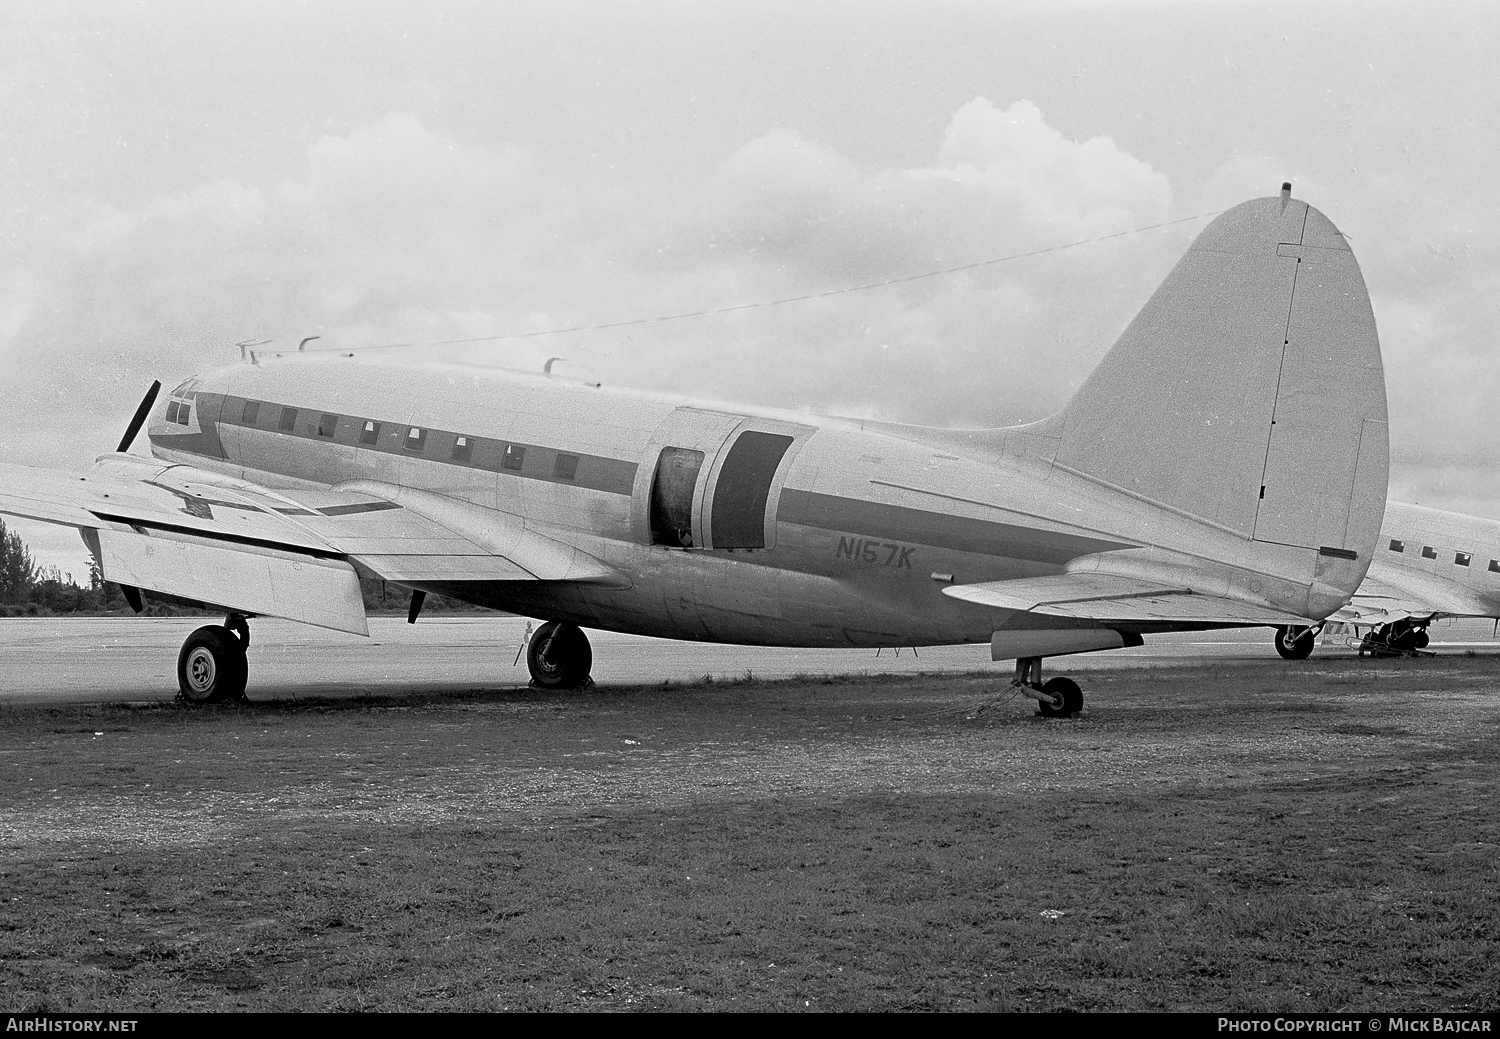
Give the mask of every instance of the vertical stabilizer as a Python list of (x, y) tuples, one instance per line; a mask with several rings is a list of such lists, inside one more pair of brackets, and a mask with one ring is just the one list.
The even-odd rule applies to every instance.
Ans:
[(1382, 365), (1371, 304), (1357, 262), (1343, 237), (1325, 215), (1283, 191), (1281, 196), (1248, 201), (1222, 214), (1206, 228), (1049, 429), (1059, 440), (1054, 464), (1219, 526), (1254, 542), (1317, 550), (1317, 581), (1351, 593), (1363, 574), (1383, 514), (1388, 466), (1387, 413)]

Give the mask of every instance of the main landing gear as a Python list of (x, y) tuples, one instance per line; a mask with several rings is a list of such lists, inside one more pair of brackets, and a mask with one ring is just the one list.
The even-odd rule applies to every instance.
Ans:
[(571, 689), (585, 687), (591, 683), (592, 650), (587, 638), (580, 628), (570, 623), (549, 621), (538, 628), (527, 645), (526, 658), (533, 685), (547, 689)]
[(1297, 626), (1283, 626), (1277, 628), (1274, 643), (1278, 654), (1285, 659), (1294, 660), (1306, 659), (1311, 653), (1317, 636), (1322, 628), (1322, 624), (1315, 627)]
[(1054, 677), (1043, 684), (1041, 680), (1041, 657), (1017, 658), (1015, 676), (1010, 685), (1021, 694), (1038, 702), (1039, 713), (1045, 717), (1070, 717), (1081, 711), (1083, 706), (1083, 693), (1076, 683), (1065, 677)]
[(1423, 652), (1429, 644), (1429, 637), (1425, 623), (1418, 625), (1406, 618), (1377, 628), (1365, 634), (1358, 647), (1359, 656), (1385, 657), (1400, 656), (1412, 657), (1436, 655), (1429, 652)]
[(192, 704), (202, 704), (243, 699), (248, 673), (246, 653), (251, 638), (246, 617), (230, 613), (222, 626), (214, 625), (197, 628), (185, 641), (179, 654), (177, 668), (180, 698)]

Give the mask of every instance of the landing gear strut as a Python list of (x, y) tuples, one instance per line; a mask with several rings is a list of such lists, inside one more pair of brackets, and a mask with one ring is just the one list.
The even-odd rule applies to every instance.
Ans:
[(576, 625), (563, 622), (548, 622), (538, 628), (527, 645), (526, 658), (533, 685), (548, 689), (572, 689), (588, 686), (592, 662), (592, 651), (588, 639)]
[(1285, 659), (1294, 660), (1306, 659), (1313, 651), (1315, 639), (1323, 626), (1319, 625), (1315, 627), (1295, 626), (1277, 627), (1274, 642), (1278, 654)]
[(1016, 665), (1016, 674), (1010, 685), (1022, 695), (1038, 701), (1039, 713), (1045, 717), (1070, 717), (1081, 711), (1083, 706), (1083, 693), (1076, 683), (1066, 677), (1054, 677), (1043, 684), (1041, 680), (1041, 657), (1017, 658)]
[(180, 698), (192, 704), (203, 704), (243, 698), (248, 674), (246, 652), (250, 638), (247, 619), (237, 614), (230, 614), (222, 626), (213, 625), (197, 628), (185, 641), (179, 654), (177, 668)]

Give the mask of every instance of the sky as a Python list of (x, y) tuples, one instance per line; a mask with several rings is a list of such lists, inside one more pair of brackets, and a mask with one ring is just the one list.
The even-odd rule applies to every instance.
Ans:
[[(78, 470), (114, 446), (146, 388), (238, 360), (241, 340), (332, 349), (512, 337), (388, 351), (394, 357), (528, 368), (560, 355), (556, 371), (619, 385), (729, 401), (941, 425), (1001, 425), (1043, 418), (1062, 406), (1213, 213), (1289, 182), (1348, 235), (1370, 289), (1384, 354), (1392, 425), (1391, 498), (1500, 518), (1500, 427), (1487, 406), (1500, 392), (1500, 5), (1488, 3), (861, 0), (857, 2), (442, 2), (5, 2), (0, 21), (0, 460)], [(40, 560), (82, 576), (87, 557), (73, 532), (16, 522)], [(524, 335), (732, 308), (726, 313), (530, 337)], [(851, 293), (838, 290), (976, 264), (965, 270)]]

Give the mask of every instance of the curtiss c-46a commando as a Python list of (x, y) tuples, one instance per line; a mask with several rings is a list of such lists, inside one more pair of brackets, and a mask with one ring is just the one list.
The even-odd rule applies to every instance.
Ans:
[[(1069, 678), (1041, 679), (1044, 657), (1136, 645), (1152, 633), (1229, 626), (1310, 626), (1344, 606), (1369, 567), (1385, 503), (1388, 445), (1384, 382), (1372, 307), (1354, 256), (1333, 223), (1288, 191), (1225, 211), (1206, 228), (1064, 409), (1049, 420), (1005, 429), (949, 430), (700, 403), (612, 390), (538, 373), (387, 363), (335, 355), (244, 363), (195, 377), (141, 410), (119, 449), (80, 474), (0, 466), (0, 512), (78, 527), (105, 575), (139, 604), (141, 591), (224, 609), (227, 622), (195, 630), (178, 655), (179, 692), (194, 703), (244, 694), (250, 618), (270, 615), (365, 635), (359, 577), (377, 577), (413, 590), (413, 617), (429, 592), (546, 620), (527, 649), (531, 677), (542, 687), (572, 687), (587, 681), (593, 660), (583, 626), (683, 639), (780, 646), (863, 647), (990, 643), (994, 660), (1016, 660), (1015, 684), (1051, 715), (1078, 712), (1083, 695)], [(152, 458), (126, 453), (138, 425), (146, 420)]]

